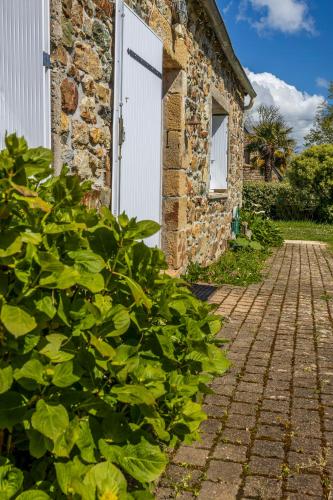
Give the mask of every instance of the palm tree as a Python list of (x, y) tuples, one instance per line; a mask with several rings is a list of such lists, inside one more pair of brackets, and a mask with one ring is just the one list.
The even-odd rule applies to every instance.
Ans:
[(292, 128), (287, 125), (280, 112), (278, 107), (272, 106), (260, 105), (258, 109), (258, 120), (247, 125), (249, 132), (247, 143), (247, 148), (256, 164), (262, 164), (264, 168), (266, 182), (272, 181), (272, 173), (274, 167), (278, 171), (286, 169), (288, 159), (291, 155), (296, 145), (295, 140), (291, 138)]

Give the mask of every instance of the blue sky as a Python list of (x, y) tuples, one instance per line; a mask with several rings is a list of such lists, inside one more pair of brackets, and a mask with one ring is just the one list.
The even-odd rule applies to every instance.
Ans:
[(248, 68), (251, 72), (249, 76), (259, 96), (257, 103), (262, 102), (278, 104), (286, 115), (286, 119), (296, 128), (295, 135), (300, 145), (304, 135), (309, 129), (319, 102), (326, 93), (325, 86), (329, 80), (333, 80), (333, 0), (217, 0), (227, 26), (236, 53), (244, 67)]

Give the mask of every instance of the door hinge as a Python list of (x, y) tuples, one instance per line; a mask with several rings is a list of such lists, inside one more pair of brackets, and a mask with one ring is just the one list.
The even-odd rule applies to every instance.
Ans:
[(121, 146), (125, 141), (125, 131), (123, 118), (122, 115), (119, 119), (119, 145)]
[(43, 52), (43, 66), (47, 69), (51, 69), (51, 61), (50, 54), (44, 51)]

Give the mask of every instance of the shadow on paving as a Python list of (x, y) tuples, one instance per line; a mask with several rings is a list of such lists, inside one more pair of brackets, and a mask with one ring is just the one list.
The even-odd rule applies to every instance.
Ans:
[(218, 287), (212, 285), (204, 284), (193, 284), (195, 285), (191, 285), (191, 290), (194, 295), (199, 299), (205, 301), (207, 301), (216, 291)]

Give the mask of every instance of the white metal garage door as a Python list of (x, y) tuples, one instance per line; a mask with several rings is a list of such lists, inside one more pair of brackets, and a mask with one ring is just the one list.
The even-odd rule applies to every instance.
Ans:
[(50, 146), (50, 71), (42, 64), (48, 58), (44, 56), (49, 53), (49, 0), (0, 0), (0, 150), (3, 146), (3, 141), (6, 130), (10, 133), (15, 132), (20, 135), (24, 135), (31, 147), (44, 146)]
[[(124, 211), (130, 216), (136, 217), (140, 220), (148, 219), (160, 222), (161, 218), (161, 152), (162, 130), (162, 68), (163, 46), (162, 42), (150, 28), (131, 10), (123, 4), (122, 26), (118, 27), (122, 32), (119, 64), (118, 68), (120, 73), (119, 86), (119, 110), (123, 126), (123, 133), (120, 129), (120, 159), (118, 167), (118, 172), (114, 172), (113, 209), (114, 213), (120, 213)], [(160, 234), (147, 239), (147, 243), (153, 246), (160, 244)], [(117, 170), (117, 162), (114, 162), (114, 171)]]

